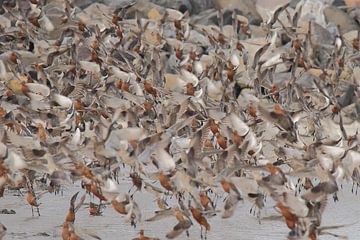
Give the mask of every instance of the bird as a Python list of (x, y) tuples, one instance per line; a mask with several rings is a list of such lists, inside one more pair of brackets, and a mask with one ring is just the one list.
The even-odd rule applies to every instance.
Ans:
[(75, 202), (79, 193), (80, 192), (76, 192), (72, 197), (70, 201), (70, 206), (68, 212), (66, 216), (65, 221), (66, 222), (74, 223), (75, 221), (75, 215), (76, 213), (79, 209), (85, 200), (86, 195), (83, 195), (80, 200), (78, 204), (75, 207)]
[(135, 240), (159, 240), (159, 238), (154, 238), (145, 236), (144, 234), (144, 230), (140, 230), (139, 235), (138, 237), (132, 239)]
[(132, 172), (134, 173), (130, 173), (130, 177), (132, 181), (133, 185), (129, 190), (128, 192), (129, 194), (131, 190), (134, 186), (136, 187), (136, 191), (141, 191), (142, 185), (142, 180), (140, 176), (137, 172)]
[(124, 198), (125, 199), (121, 199), (121, 197), (119, 196), (110, 201), (112, 206), (116, 211), (117, 212), (124, 215), (128, 214), (127, 204), (128, 206), (130, 203), (130, 199), (128, 195), (126, 194)]
[(6, 234), (7, 229), (1, 222), (0, 225), (0, 240), (3, 239), (3, 238)]
[[(202, 212), (198, 209), (191, 206), (190, 205), (190, 210), (194, 219), (200, 224), (201, 230), (201, 239), (205, 238), (206, 240), (207, 236), (207, 231), (211, 230), (210, 229), (210, 225), (205, 217), (204, 217)], [(203, 236), (203, 227), (205, 228), (205, 232)]]
[(169, 176), (164, 174), (162, 171), (160, 171), (158, 177), (160, 183), (163, 188), (170, 192), (171, 192), (175, 189), (174, 188), (171, 183)]
[(101, 216), (102, 214), (101, 204), (96, 204), (92, 202), (90, 202), (89, 205), (89, 214), (92, 216)]
[(40, 215), (39, 207), (40, 205), (37, 200), (34, 190), (31, 188), (29, 188), (27, 194), (26, 199), (28, 203), (31, 207), (32, 212), (32, 216), (34, 216), (34, 210), (33, 208), (35, 207), (39, 217)]
[(176, 207), (172, 209), (173, 213), (175, 216), (178, 222), (173, 228), (171, 231), (166, 234), (166, 238), (171, 239), (173, 239), (179, 236), (180, 236), (185, 230), (188, 237), (189, 235), (188, 230), (192, 225), (192, 223), (190, 219), (184, 215), (182, 211), (177, 207)]

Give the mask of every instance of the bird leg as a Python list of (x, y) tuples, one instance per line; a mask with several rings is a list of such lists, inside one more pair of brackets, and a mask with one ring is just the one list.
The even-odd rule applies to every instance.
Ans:
[(227, 199), (229, 195), (228, 195), (224, 197), (223, 201), (224, 203)]
[(217, 206), (217, 202), (218, 198), (216, 197), (217, 198), (213, 200), (213, 206), (215, 210)]
[(132, 219), (131, 222), (131, 227), (132, 225), (135, 229), (136, 227), (136, 223), (134, 219)]
[(36, 207), (37, 209), (38, 216), (40, 216), (40, 214), (39, 207)]
[(334, 202), (340, 201), (339, 200), (337, 194), (338, 193), (334, 193), (333, 196), (333, 198)]
[(102, 213), (102, 209), (103, 205), (102, 207), (102, 201), (100, 201), (100, 204), (98, 206), (97, 212), (100, 216)]
[(133, 196), (136, 192), (140, 191), (136, 188), (134, 192), (130, 195), (131, 197), (132, 199), (133, 197)]
[(130, 193), (134, 186), (133, 184), (130, 189), (129, 188), (128, 193)]
[(100, 213), (102, 206), (102, 201), (101, 199), (98, 206), (98, 210), (96, 210)]
[(215, 193), (213, 201), (214, 209), (216, 208), (218, 199), (220, 197), (216, 194)]
[(32, 213), (32, 217), (34, 217), (34, 213), (33, 206), (31, 206)]
[(16, 191), (18, 191), (20, 196), (24, 196), (21, 191), (20, 188)]
[(259, 209), (257, 213), (257, 217), (259, 221), (259, 224), (261, 224), (261, 217), (260, 219), (261, 213), (261, 209)]
[(251, 215), (253, 211), (253, 209), (255, 206), (255, 204), (253, 204), (250, 209), (249, 212)]

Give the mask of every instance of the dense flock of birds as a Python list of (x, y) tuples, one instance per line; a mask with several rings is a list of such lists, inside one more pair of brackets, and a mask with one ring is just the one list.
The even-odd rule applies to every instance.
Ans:
[[(186, 238), (189, 228), (201, 226), (201, 239), (211, 230), (211, 218), (231, 218), (245, 200), (254, 204), (250, 211), (260, 222), (275, 216), (262, 216), (262, 210), (268, 205), (275, 208), (289, 230), (288, 239), (317, 239), (319, 235), (330, 234), (329, 229), (344, 226), (322, 227), (322, 216), (328, 201), (338, 201), (337, 193), (342, 183), (351, 182), (355, 194), (360, 183), (359, 123), (360, 115), (360, 69), (359, 32), (344, 33), (335, 25), (324, 26), (317, 21), (321, 16), (306, 18), (310, 11), (305, 8), (310, 1), (301, 1), (294, 10), (287, 4), (277, 7), (259, 27), (265, 36), (255, 37), (253, 27), (247, 18), (232, 11), (225, 22), (223, 9), (215, 10), (215, 23), (205, 25), (193, 20), (188, 11), (151, 7), (145, 15), (137, 12), (137, 4), (129, 3), (107, 12), (101, 4), (91, 4), (91, 11), (81, 10), (68, 1), (29, 0), (25, 1), (2, 1), (0, 39), (0, 197), (5, 197), (11, 190), (26, 191), (26, 199), (32, 210), (32, 215), (41, 215), (40, 197), (44, 193), (58, 193), (78, 182), (86, 190), (78, 201), (79, 191), (69, 200), (70, 206), (62, 227), (62, 239), (81, 239), (76, 230), (75, 216), (89, 194), (99, 201), (90, 202), (90, 215), (101, 215), (102, 207), (111, 207), (133, 226), (142, 221), (155, 221), (165, 218), (176, 218), (178, 222), (172, 229), (165, 229), (158, 237), (171, 239), (179, 237)], [(145, 191), (151, 193), (158, 206), (152, 218), (142, 219), (137, 200)], [(134, 186), (127, 192), (121, 192), (118, 186), (119, 172), (131, 180)], [(6, 227), (0, 224), (0, 239), (6, 234)], [(141, 229), (138, 239), (158, 239), (146, 237)], [(93, 238), (101, 239), (92, 233)]]

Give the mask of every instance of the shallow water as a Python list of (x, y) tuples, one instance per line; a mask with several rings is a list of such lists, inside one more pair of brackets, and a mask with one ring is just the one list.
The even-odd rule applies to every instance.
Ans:
[[(84, 191), (78, 185), (69, 190), (64, 191), (63, 196), (59, 195), (55, 196), (50, 194), (46, 194), (42, 196), (40, 209), (41, 217), (31, 217), (31, 209), (26, 203), (25, 196), (17, 196), (12, 192), (7, 192), (4, 198), (0, 200), (0, 208), (14, 209), (17, 213), (13, 215), (0, 215), (0, 220), (8, 229), (5, 240), (14, 239), (61, 239), (61, 225), (63, 222), (68, 208), (69, 200), (74, 193), (79, 190), (83, 193)], [(76, 216), (75, 226), (77, 232), (86, 239), (92, 239), (83, 232), (89, 231), (93, 232), (103, 239), (131, 239), (137, 236), (138, 231), (141, 229), (145, 230), (146, 235), (165, 239), (165, 235), (176, 223), (175, 218), (171, 217), (155, 222), (140, 222), (135, 230), (122, 216), (116, 212), (109, 206), (104, 209), (103, 216), (89, 216), (86, 204), (81, 207)], [(250, 215), (249, 211), (251, 204), (246, 202), (239, 205), (235, 214), (231, 219), (223, 219), (219, 216), (210, 218), (211, 229), (208, 235), (208, 240), (233, 239), (285, 239), (288, 231), (284, 222), (279, 220), (268, 221), (264, 220), (260, 224), (256, 218)], [(359, 218), (360, 212), (359, 200), (360, 196), (351, 193), (351, 185), (346, 185), (338, 194), (340, 201), (335, 203), (330, 198), (323, 217), (322, 226), (326, 226), (340, 224), (348, 224), (357, 222)], [(146, 193), (136, 193), (134, 197), (142, 211), (142, 219), (145, 219), (153, 215), (153, 212), (156, 208), (156, 203), (152, 200), (153, 196), (145, 192)], [(358, 239), (360, 233), (359, 229), (360, 223), (342, 228), (328, 231), (347, 236), (351, 239)], [(191, 230), (189, 239), (200, 239), (200, 227), (195, 223)], [(276, 213), (270, 203), (267, 203), (268, 208), (263, 211), (263, 215), (270, 215)], [(333, 237), (326, 235), (319, 239), (334, 239)], [(128, 184), (124, 183), (121, 188), (126, 191)], [(186, 235), (184, 234), (177, 239), (187, 239)], [(90, 198), (88, 195), (84, 203), (89, 203)], [(223, 205), (220, 199), (218, 205)], [(97, 202), (96, 198), (93, 202)]]

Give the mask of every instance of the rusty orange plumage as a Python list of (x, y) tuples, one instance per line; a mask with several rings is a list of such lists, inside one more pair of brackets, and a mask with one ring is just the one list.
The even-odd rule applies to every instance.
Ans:
[(226, 149), (227, 147), (227, 142), (225, 138), (218, 132), (215, 136), (216, 136), (217, 141), (219, 145), (222, 149)]
[(146, 92), (154, 96), (155, 97), (157, 97), (157, 92), (155, 88), (151, 85), (151, 83), (145, 80), (144, 83), (144, 88)]
[(208, 204), (209, 206), (210, 201), (209, 197), (204, 193), (206, 192), (200, 192), (199, 197), (200, 195), (200, 201), (201, 205), (205, 208), (207, 208)]
[(207, 220), (203, 215), (201, 211), (198, 209), (191, 207), (190, 206), (190, 210), (194, 219), (202, 226), (208, 231), (210, 230), (210, 225)]
[(64, 222), (62, 228), (62, 239), (65, 240), (69, 240), (70, 238), (69, 224), (68, 222)]
[(218, 126), (212, 118), (209, 118), (208, 122), (209, 122), (211, 132), (215, 135), (215, 134), (219, 132)]
[(117, 199), (113, 199), (111, 202), (112, 207), (119, 213), (124, 215), (128, 213), (126, 209), (126, 205), (128, 204), (128, 200), (127, 202), (126, 200), (121, 202), (116, 200)]
[(40, 28), (39, 18), (38, 20), (38, 18), (34, 16), (30, 16), (29, 18), (28, 16), (28, 21), (33, 25), (38, 28)]
[(280, 202), (275, 205), (279, 208), (281, 213), (285, 219), (285, 221), (289, 229), (294, 229), (294, 228), (298, 222), (298, 217), (294, 214), (291, 211), (291, 209)]
[(168, 191), (173, 191), (173, 188), (171, 184), (170, 179), (167, 175), (165, 175), (161, 172), (160, 171), (158, 178), (161, 185), (163, 187)]
[(231, 187), (230, 183), (223, 178), (220, 180), (220, 182), (222, 186), (224, 191), (228, 193), (230, 193)]
[(38, 203), (34, 192), (32, 188), (31, 187), (28, 191), (26, 198), (26, 199), (28, 203), (31, 207), (32, 211), (32, 216), (34, 216), (34, 212), (33, 208), (36, 207), (36, 209), (39, 217), (40, 215), (39, 206), (41, 205)]

